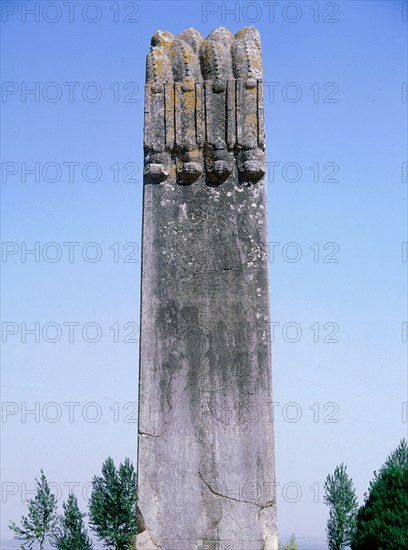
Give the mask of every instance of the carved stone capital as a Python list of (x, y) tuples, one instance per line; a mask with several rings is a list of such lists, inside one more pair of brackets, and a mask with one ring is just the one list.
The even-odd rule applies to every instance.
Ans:
[(230, 177), (234, 177), (245, 186), (255, 183), (265, 174), (263, 96), (263, 78), (260, 36), (255, 27), (245, 27), (234, 35), (227, 29), (220, 27), (213, 31), (204, 39), (196, 29), (188, 29), (175, 36), (165, 31), (157, 31), (152, 39), (146, 65), (145, 124), (144, 128), (145, 162), (145, 183), (160, 183), (174, 176), (176, 183), (188, 185), (202, 178), (207, 185), (220, 185)]

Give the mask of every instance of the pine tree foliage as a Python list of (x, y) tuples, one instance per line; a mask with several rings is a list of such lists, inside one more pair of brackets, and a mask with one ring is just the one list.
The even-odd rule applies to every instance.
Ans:
[(341, 464), (335, 468), (333, 475), (328, 475), (325, 482), (324, 489), (324, 501), (330, 508), (326, 531), (329, 550), (342, 550), (350, 545), (355, 530), (358, 505), (352, 480), (348, 475), (344, 464)]
[(63, 503), (63, 508), (64, 512), (60, 519), (54, 541), (57, 550), (92, 550), (92, 544), (88, 536), (83, 520), (85, 516), (79, 509), (76, 495), (70, 494), (66, 502)]
[(131, 548), (133, 537), (137, 534), (136, 513), (136, 477), (133, 465), (127, 458), (116, 470), (113, 459), (109, 457), (102, 465), (102, 476), (94, 476), (92, 483), (92, 492), (89, 507), (90, 526), (98, 538), (103, 541), (106, 547), (118, 550), (127, 550)]
[(284, 546), (282, 550), (298, 550), (295, 534), (292, 534), (287, 545)]
[(365, 502), (359, 510), (357, 518), (357, 527), (352, 543), (352, 550), (397, 550), (408, 549), (408, 449), (406, 440), (402, 440), (398, 447), (391, 453), (378, 473), (374, 473), (374, 478), (370, 485), (368, 495), (365, 495)]
[[(390, 467), (394, 465), (399, 468), (403, 468), (408, 467), (408, 444), (406, 439), (402, 439), (396, 449), (390, 453), (385, 462), (379, 471), (380, 472), (374, 472), (374, 477), (370, 484), (369, 491), (372, 487), (385, 471)], [(367, 495), (364, 496), (367, 498)]]
[(18, 526), (12, 521), (9, 528), (15, 533), (14, 538), (25, 541), (25, 544), (21, 547), (31, 549), (35, 543), (39, 544), (39, 549), (43, 550), (45, 542), (53, 539), (58, 521), (57, 506), (57, 498), (52, 494), (44, 472), (41, 470), (40, 480), (36, 478), (36, 493), (34, 498), (28, 501), (28, 516), (21, 516), (21, 525)]

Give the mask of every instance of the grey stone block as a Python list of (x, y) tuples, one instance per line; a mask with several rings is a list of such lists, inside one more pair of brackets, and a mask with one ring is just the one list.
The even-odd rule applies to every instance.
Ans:
[(136, 538), (136, 549), (150, 550), (277, 550), (275, 471), (271, 386), (271, 365), (269, 301), (262, 64), (259, 32), (250, 26), (233, 34), (225, 28), (217, 28), (205, 40), (194, 28), (176, 35), (158, 30), (147, 57), (144, 144), (145, 157), (144, 184), (141, 343), (139, 396), (138, 482), (140, 534)]

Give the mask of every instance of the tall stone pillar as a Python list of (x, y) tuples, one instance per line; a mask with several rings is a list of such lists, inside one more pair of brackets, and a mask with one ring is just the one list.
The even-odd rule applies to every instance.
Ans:
[(262, 62), (259, 32), (249, 26), (233, 34), (225, 28), (217, 28), (205, 39), (193, 28), (176, 36), (159, 30), (153, 37), (147, 60), (144, 143), (144, 194), (138, 460), (139, 535), (135, 538), (138, 550), (277, 550), (276, 510), (271, 385), (271, 363), (266, 208)]

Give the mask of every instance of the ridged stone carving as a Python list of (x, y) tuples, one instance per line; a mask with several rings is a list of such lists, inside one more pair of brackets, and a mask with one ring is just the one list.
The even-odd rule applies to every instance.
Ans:
[(144, 139), (145, 159), (144, 175), (146, 183), (161, 183), (171, 176), (180, 184), (190, 184), (203, 177), (208, 185), (219, 185), (237, 173), (239, 183), (246, 186), (257, 182), (265, 174), (265, 152), (263, 102), (263, 79), (260, 35), (254, 27), (243, 28), (234, 35), (227, 29), (219, 26), (206, 39), (195, 29), (188, 29), (176, 36), (164, 31), (159, 31), (153, 36), (146, 66), (145, 115)]

